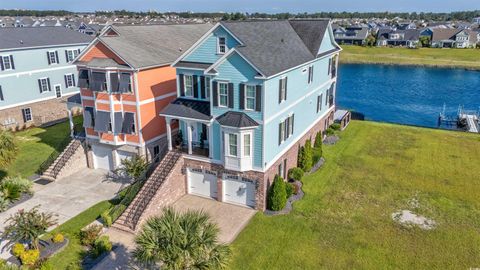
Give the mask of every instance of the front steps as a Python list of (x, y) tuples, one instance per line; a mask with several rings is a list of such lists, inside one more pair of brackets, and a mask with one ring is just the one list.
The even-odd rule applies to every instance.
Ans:
[[(69, 162), (75, 154), (80, 155), (84, 155), (82, 144), (82, 140), (74, 138), (67, 146), (64, 150), (55, 160), (41, 176), (40, 178), (52, 181), (55, 181), (61, 174), (64, 169)], [(77, 153), (80, 149), (81, 153)], [(76, 166), (80, 166), (77, 163)]]

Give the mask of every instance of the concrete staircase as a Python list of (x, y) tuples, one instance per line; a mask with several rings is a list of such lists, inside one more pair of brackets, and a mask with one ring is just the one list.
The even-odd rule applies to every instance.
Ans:
[(130, 233), (134, 233), (140, 220), (142, 215), (149, 205), (150, 202), (154, 197), (162, 185), (168, 178), (170, 174), (182, 155), (179, 151), (175, 150), (168, 152), (147, 180), (134, 199), (120, 217), (116, 220), (112, 226), (113, 228)]
[(64, 150), (55, 160), (41, 176), (41, 178), (53, 181), (55, 181), (59, 175), (68, 163), (77, 152), (78, 149), (83, 151), (82, 144), (83, 140), (75, 138), (67, 145)]

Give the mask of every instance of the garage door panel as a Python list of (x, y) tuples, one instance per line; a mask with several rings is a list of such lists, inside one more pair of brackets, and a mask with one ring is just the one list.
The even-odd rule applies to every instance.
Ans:
[(254, 207), (256, 202), (255, 197), (255, 185), (252, 183), (247, 181), (227, 179), (223, 179), (223, 184), (222, 182), (223, 190), (223, 198), (224, 202), (238, 204), (247, 206)]
[(93, 145), (92, 148), (94, 163), (94, 168), (99, 169), (113, 170), (113, 159), (112, 150), (109, 148), (96, 145)]
[(193, 169), (187, 169), (188, 185), (188, 193), (208, 197), (217, 198), (217, 179), (216, 175), (199, 170)]

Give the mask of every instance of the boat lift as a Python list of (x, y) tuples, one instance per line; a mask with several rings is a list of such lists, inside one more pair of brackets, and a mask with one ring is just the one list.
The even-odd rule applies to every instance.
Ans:
[(465, 110), (463, 106), (459, 105), (456, 115), (446, 115), (446, 106), (444, 103), (443, 110), (439, 115), (438, 122), (438, 126), (444, 125), (450, 127), (456, 127), (465, 131), (473, 133), (480, 133), (480, 108), (476, 111), (469, 110)]

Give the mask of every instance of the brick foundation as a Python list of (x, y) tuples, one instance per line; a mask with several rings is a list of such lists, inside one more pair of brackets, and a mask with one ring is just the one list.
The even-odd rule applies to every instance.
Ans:
[[(68, 119), (68, 112), (66, 102), (68, 95), (67, 97), (63, 97), (44, 101), (27, 104), (22, 106), (18, 106), (6, 109), (0, 110), (0, 128), (19, 130), (33, 126), (39, 126), (59, 121), (64, 119)], [(26, 108), (31, 108), (32, 116), (32, 121), (24, 122), (22, 110)], [(74, 108), (72, 112), (75, 116), (81, 112), (81, 108)]]

